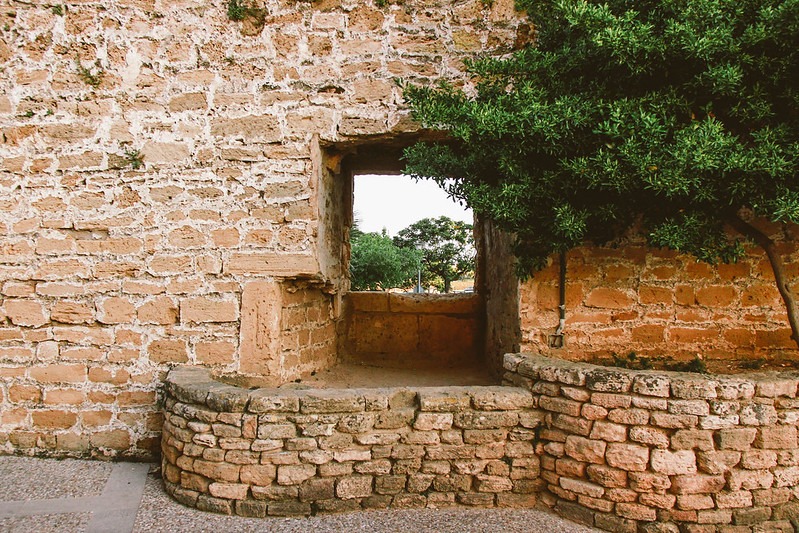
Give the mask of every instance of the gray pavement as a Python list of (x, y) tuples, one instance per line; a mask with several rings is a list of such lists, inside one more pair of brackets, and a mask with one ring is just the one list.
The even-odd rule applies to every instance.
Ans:
[(550, 513), (538, 510), (494, 509), (452, 509), (442, 510), (424, 509), (373, 511), (301, 518), (270, 518), (258, 519), (217, 515), (189, 508), (175, 502), (164, 493), (156, 465), (143, 463), (116, 463), (69, 459), (61, 460), (8, 456), (0, 456), (0, 531), (11, 533), (84, 532), (88, 533), (171, 532), (328, 532), (440, 532), (465, 533), (469, 532), (590, 533), (598, 530), (566, 521)]

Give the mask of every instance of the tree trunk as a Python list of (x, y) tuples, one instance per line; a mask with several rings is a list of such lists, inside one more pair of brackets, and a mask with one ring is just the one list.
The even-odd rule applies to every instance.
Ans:
[(444, 278), (444, 293), (449, 293), (451, 289), (451, 280), (445, 277)]
[(771, 265), (777, 287), (786, 307), (788, 319), (792, 332), (792, 337), (799, 348), (799, 307), (795, 296), (789, 287), (784, 265), (782, 258), (778, 252), (774, 241), (762, 232), (741, 218), (736, 213), (727, 218), (727, 222), (737, 231), (757, 244), (764, 249)]

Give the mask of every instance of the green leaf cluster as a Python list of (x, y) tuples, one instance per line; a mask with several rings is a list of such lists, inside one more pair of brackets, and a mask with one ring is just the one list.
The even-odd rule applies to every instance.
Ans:
[(421, 253), (414, 249), (401, 248), (395, 245), (390, 237), (384, 233), (362, 233), (356, 229), (352, 232), (351, 241), (351, 253), (350, 268), (351, 288), (356, 291), (371, 290), (385, 290), (391, 288), (405, 288), (413, 286), (416, 281), (418, 266), (421, 260)]
[(399, 231), (393, 242), (402, 249), (420, 250), (421, 254), (422, 282), (426, 286), (433, 285), (445, 293), (450, 292), (452, 282), (460, 279), (475, 271), (475, 253), (472, 225), (443, 216), (436, 218), (424, 218)]
[(445, 144), (418, 144), (406, 150), (407, 172), (416, 177), (435, 179), (456, 197), (516, 236), (516, 251), (522, 274), (544, 265), (549, 255), (590, 241), (599, 244), (614, 243), (632, 227), (642, 229), (651, 244), (690, 253), (705, 261), (733, 261), (743, 252), (740, 244), (730, 237), (724, 222), (744, 209), (779, 222), (799, 222), (799, 0), (521, 0), (536, 27), (536, 43), (505, 58), (476, 57), (466, 63), (474, 85), (465, 90), (442, 83), (434, 86), (404, 85), (404, 94), (415, 118), (427, 126), (448, 131), (452, 141)]

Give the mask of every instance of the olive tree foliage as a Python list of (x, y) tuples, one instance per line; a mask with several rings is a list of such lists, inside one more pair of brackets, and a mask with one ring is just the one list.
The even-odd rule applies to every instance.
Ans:
[(364, 233), (353, 227), (351, 238), (350, 280), (352, 289), (357, 291), (366, 290), (372, 291), (393, 288), (406, 288), (414, 285), (421, 258), (421, 253), (415, 249), (403, 248), (396, 246), (391, 238), (385, 233)]
[(799, 0), (523, 0), (536, 30), (535, 43), (504, 58), (477, 57), (466, 63), (474, 84), (461, 89), (442, 83), (434, 87), (405, 85), (404, 95), (416, 119), (428, 127), (449, 131), (451, 143), (419, 144), (406, 150), (407, 172), (418, 178), (454, 179), (447, 191), (516, 236), (515, 250), (522, 274), (543, 266), (549, 255), (589, 242), (609, 244), (633, 227), (643, 231), (651, 245), (686, 252), (708, 263), (734, 261), (743, 254), (742, 240), (754, 241), (766, 251), (788, 311), (794, 338), (799, 343), (797, 308), (775, 241), (751, 223), (754, 216), (790, 224), (799, 220)]
[(472, 225), (443, 216), (436, 218), (424, 218), (399, 231), (393, 242), (401, 248), (418, 250), (421, 254), (422, 281), (424, 285), (434, 285), (445, 293), (450, 293), (452, 282), (460, 279), (466, 275), (474, 272), (476, 251), (475, 251)]

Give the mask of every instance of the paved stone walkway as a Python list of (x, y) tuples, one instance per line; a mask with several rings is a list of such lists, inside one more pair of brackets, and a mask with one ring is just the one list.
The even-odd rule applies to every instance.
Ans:
[(113, 463), (70, 459), (59, 460), (6, 456), (0, 456), (0, 531), (11, 533), (48, 532), (123, 533), (177, 532), (184, 531), (217, 533), (236, 532), (368, 532), (372, 533), (415, 532), (458, 533), (481, 532), (490, 533), (513, 532), (538, 533), (592, 533), (598, 530), (569, 522), (549, 513), (536, 510), (486, 509), (425, 509), (374, 511), (302, 518), (274, 518), (256, 519), (211, 514), (188, 508), (172, 500), (163, 492), (155, 465), (143, 463)]

